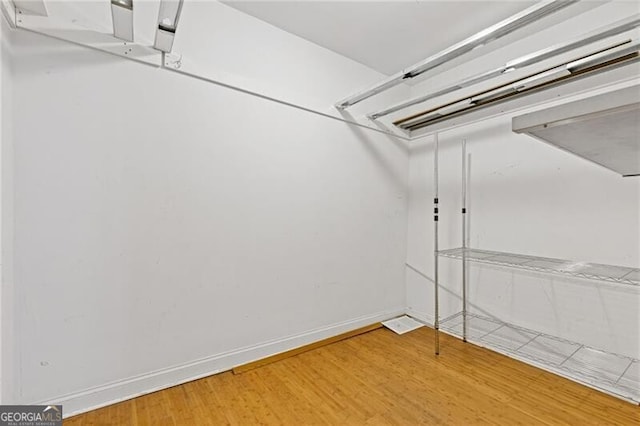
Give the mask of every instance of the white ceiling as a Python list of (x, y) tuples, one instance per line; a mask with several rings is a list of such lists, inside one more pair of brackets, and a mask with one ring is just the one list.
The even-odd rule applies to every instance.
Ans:
[(223, 2), (234, 8), (370, 67), (384, 74), (390, 75), (448, 47), (534, 4), (530, 1), (353, 1), (250, 1), (237, 0)]

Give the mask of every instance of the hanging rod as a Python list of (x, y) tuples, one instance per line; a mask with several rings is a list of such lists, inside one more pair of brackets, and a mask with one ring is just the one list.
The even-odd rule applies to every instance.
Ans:
[(427, 71), (435, 68), (477, 48), (511, 33), (579, 1), (577, 0), (555, 0), (541, 2), (498, 23), (485, 29), (466, 39), (416, 64), (389, 77), (383, 81), (368, 89), (348, 97), (338, 102), (335, 107), (341, 110), (345, 109), (363, 100), (373, 96), (399, 84), (405, 80), (413, 78)]
[(456, 91), (516, 70), (587, 45), (634, 29), (640, 26), (640, 12), (633, 15), (566, 42), (560, 43), (520, 57), (511, 61), (500, 67), (476, 75), (461, 81), (455, 84), (431, 93), (394, 105), (383, 110), (368, 114), (367, 117), (374, 120), (401, 110)]
[(607, 71), (613, 68), (637, 62), (640, 58), (640, 42), (636, 40), (628, 40), (610, 47), (528, 76), (473, 95), (464, 99), (460, 99), (395, 121), (393, 124), (404, 130), (414, 131), (451, 118), (460, 116), (489, 106), (494, 105), (541, 90), (591, 75)]

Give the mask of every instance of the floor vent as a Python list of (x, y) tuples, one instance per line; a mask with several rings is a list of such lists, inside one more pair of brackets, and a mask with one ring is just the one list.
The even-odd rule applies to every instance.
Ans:
[(404, 315), (404, 316), (396, 318), (387, 321), (381, 322), (385, 327), (393, 331), (398, 334), (403, 334), (414, 330), (424, 326), (425, 325), (421, 323), (408, 316)]

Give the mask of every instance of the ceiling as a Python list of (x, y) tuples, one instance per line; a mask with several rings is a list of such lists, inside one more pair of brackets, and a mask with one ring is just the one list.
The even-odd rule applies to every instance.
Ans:
[(252, 1), (237, 0), (223, 2), (236, 9), (363, 64), (386, 75), (392, 74), (448, 47), (534, 4), (530, 1), (314, 1)]

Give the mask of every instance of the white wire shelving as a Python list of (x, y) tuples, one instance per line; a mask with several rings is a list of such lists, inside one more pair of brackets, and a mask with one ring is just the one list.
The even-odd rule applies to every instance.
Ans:
[[(562, 376), (635, 403), (640, 403), (640, 360), (594, 348), (564, 339), (524, 328), (495, 319), (467, 312), (466, 339), (470, 342), (533, 365)], [(461, 311), (440, 321), (440, 330), (456, 337), (462, 338), (463, 330), (463, 317)]]
[[(467, 165), (466, 140), (462, 140), (462, 247), (443, 250), (438, 249), (438, 141), (436, 132), (434, 147), (434, 246), (435, 257), (433, 281), (434, 285), (434, 301), (435, 355), (439, 354), (439, 331), (444, 332), (526, 363), (533, 365), (585, 385), (640, 405), (640, 360), (522, 327), (491, 317), (482, 316), (467, 310), (468, 262), (491, 265), (513, 269), (624, 285), (636, 288), (640, 287), (640, 268), (601, 264), (468, 248), (466, 199), (467, 187)], [(461, 261), (462, 308), (458, 313), (440, 320), (438, 292), (439, 286), (438, 264), (441, 257)], [(410, 267), (426, 279), (430, 277)]]
[(563, 275), (587, 279), (637, 286), (640, 286), (640, 269), (628, 267), (582, 262), (509, 253), (467, 248), (455, 248), (451, 249), (438, 251), (438, 256), (454, 259), (501, 266), (525, 270)]

